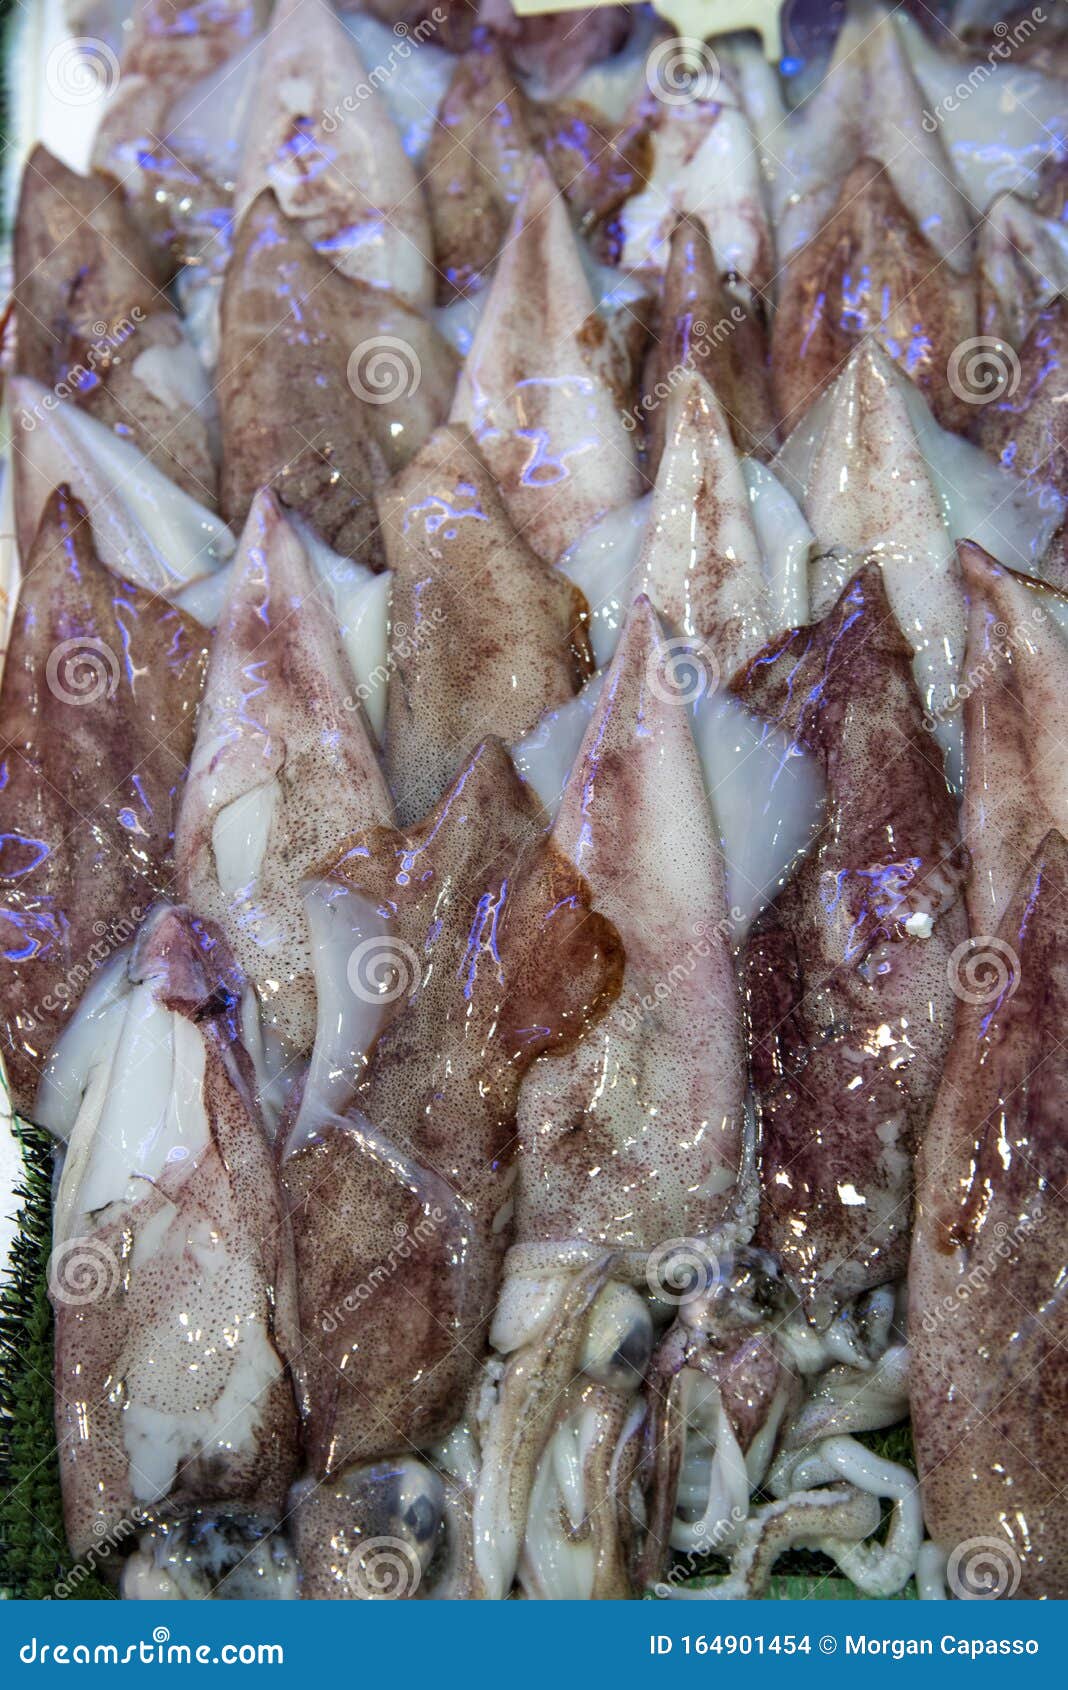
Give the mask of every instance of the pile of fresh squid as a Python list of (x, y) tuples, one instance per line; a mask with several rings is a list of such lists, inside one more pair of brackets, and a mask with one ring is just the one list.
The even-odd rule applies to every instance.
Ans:
[[(71, 1556), (101, 1556), (126, 1597), (760, 1597), (781, 1557), (817, 1550), (865, 1594), (1068, 1596), (1063, 1485), (1068, 1247), (1068, 551), (1068, 39), (1058, 17), (992, 26), (983, 4), (958, 6), (941, 26), (858, 4), (787, 87), (752, 34), (682, 44), (648, 8), (605, 8), (519, 23), (502, 0), (333, 7), (325, 0), (146, 0), (113, 9), (120, 74), (82, 177), (38, 146), (26, 162), (15, 236), (15, 345), (7, 387), (20, 578), (0, 696), (4, 1062), (15, 1107), (54, 1136), (55, 1425)], [(917, 1471), (878, 1456), (861, 1437), (911, 1417)]]

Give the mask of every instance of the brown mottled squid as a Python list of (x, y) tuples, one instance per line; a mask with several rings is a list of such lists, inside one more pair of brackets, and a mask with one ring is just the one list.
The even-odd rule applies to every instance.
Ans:
[(206, 376), (164, 291), (158, 258), (138, 231), (115, 183), (100, 175), (81, 177), (38, 145), (25, 163), (15, 232), (14, 291), (17, 313), (15, 373), (33, 378), (91, 414), (140, 451), (204, 506), (215, 506), (217, 419)]
[(259, 487), (273, 485), (283, 503), (304, 516), (337, 552), (381, 568), (382, 550), (373, 507), (373, 491), (406, 463), (444, 416), (451, 398), (455, 376), (455, 356), (427, 320), (399, 296), (344, 275), (305, 240), (301, 224), (285, 217), (272, 191), (262, 192), (240, 221), (222, 295), (222, 351), (219, 383), (222, 441), (221, 508), (228, 521), (240, 526)]
[(325, 587), (313, 572), (303, 542), (270, 491), (256, 496), (245, 527), (215, 641), (176, 833), (176, 861), (181, 892), (202, 916), (217, 922), (260, 997), (265, 1022), (295, 1056), (310, 1051), (316, 1025), (311, 943), (300, 896), (300, 878), (355, 829), (390, 819), (390, 799), (352, 689), (352, 679)]
[(1061, 501), (1044, 489), (1034, 490), (993, 463), (978, 447), (937, 426), (919, 391), (893, 363), (876, 339), (865, 339), (852, 354), (843, 371), (791, 434), (771, 467), (800, 502), (820, 546), (812, 576), (813, 610), (826, 612), (861, 559), (873, 555), (881, 565), (891, 608), (913, 649), (916, 677), (925, 709), (948, 756), (949, 778), (959, 784), (959, 722), (952, 707), (963, 652), (964, 605), (955, 567), (955, 541), (970, 536), (1015, 567), (1039, 573), (1046, 548), (1061, 519)]
[(663, 449), (666, 415), (660, 392), (673, 390), (679, 369), (693, 367), (705, 376), (725, 414), (737, 449), (765, 460), (772, 457), (779, 443), (769, 381), (767, 334), (762, 314), (747, 307), (727, 291), (721, 278), (705, 225), (697, 216), (682, 216), (672, 233), (659, 308), (659, 330), (646, 360), (643, 379), (645, 393), (657, 402), (646, 418), (648, 473), (654, 479)]
[(1064, 1598), (1068, 1593), (1068, 1539), (1058, 1498), (1068, 1385), (1064, 1348), (1068, 1159), (1063, 1124), (1068, 1101), (1068, 1071), (1062, 1034), (1068, 1010), (1068, 842), (1054, 829), (1041, 840), (1012, 891), (997, 928), (977, 943), (982, 970), (960, 980), (962, 1009), (918, 1162), (916, 1223), (909, 1271), (910, 1403), (926, 1525), (951, 1591), (958, 1597)]
[(51, 390), (27, 376), (14, 376), (9, 383), (12, 424), (12, 476), (15, 536), (21, 558), (28, 557), (46, 507), (55, 489), (65, 485), (84, 508), (98, 558), (116, 574), (183, 604), (203, 623), (214, 624), (225, 567), (234, 550), (234, 535), (215, 512), (207, 509), (132, 445), (80, 406), (57, 400)]
[(490, 733), (512, 742), (531, 729), (543, 711), (571, 699), (592, 669), (583, 596), (564, 574), (547, 566), (516, 531), (476, 446), (455, 427), (437, 431), (403, 473), (379, 496), (378, 505), (392, 581), (390, 612), (396, 658), (389, 684), (385, 747), (386, 770), (402, 825), (414, 822), (435, 804), (473, 747)]
[(638, 496), (641, 490), (635, 443), (623, 420), (624, 380), (621, 357), (595, 304), (564, 203), (544, 161), (533, 163), (459, 380), (449, 420), (467, 427), (475, 439), (519, 530), (537, 553), (551, 563), (600, 516)]
[(970, 267), (974, 214), (955, 178), (939, 123), (930, 124), (899, 13), (858, 5), (852, 8), (837, 38), (832, 62), (817, 89), (775, 134), (772, 147), (780, 163), (777, 173), (777, 237), (780, 264), (788, 261), (825, 226), (839, 200), (843, 179), (859, 159), (872, 158), (884, 167), (897, 196), (914, 223), (952, 270), (965, 274)]
[(618, 928), (627, 953), (622, 993), (603, 1021), (567, 1057), (534, 1065), (520, 1095), (516, 1239), (492, 1334), (497, 1353), (472, 1411), (481, 1453), (473, 1510), (474, 1562), (480, 1592), (506, 1596), (517, 1573), (530, 1596), (629, 1596), (640, 1493), (636, 1472), (646, 1408), (639, 1390), (654, 1340), (647, 1292), (675, 1303), (678, 1277), (707, 1270), (709, 1253), (746, 1234), (751, 1222), (740, 1186), (745, 1075), (722, 862), (689, 720), (687, 684), (711, 679), (694, 656), (688, 682), (648, 600), (639, 599), (631, 612), (563, 798), (551, 838), (590, 881), (595, 907)]
[(94, 984), (49, 1061), (37, 1106), (40, 1118), (65, 1145), (55, 1207), (49, 1286), (56, 1319), (56, 1421), (67, 1533), (74, 1556), (145, 1526), (143, 1577), (179, 1522), (211, 1520), (253, 1543), (279, 1520), (299, 1459), (299, 1422), (289, 1369), (298, 1349), (292, 1243), (248, 1053), (241, 1040), (243, 981), (219, 933), (187, 910), (159, 903), (149, 912), (131, 950), (116, 956)]
[(170, 886), (174, 820), (193, 743), (195, 715), (207, 662), (208, 632), (166, 600), (110, 573), (97, 558), (84, 508), (62, 487), (49, 500), (21, 585), (0, 688), (0, 883), (3, 889), (3, 1056), (16, 1108), (30, 1117), (41, 1068), (71, 1008), (119, 936), (131, 937), (142, 914)]
[(415, 309), (430, 305), (434, 294), (429, 221), (420, 183), (387, 107), (352, 38), (327, 0), (276, 0), (251, 97), (247, 136), (234, 193), (235, 216), (240, 219), (262, 190), (271, 189), (281, 210), (323, 257), (349, 278), (390, 292)]
[[(322, 1020), (311, 1077), (288, 1135), (281, 1169), (293, 1213), (305, 1350), (301, 1370), (308, 1454), (317, 1484), (300, 1496), (294, 1525), (309, 1595), (359, 1596), (359, 1565), (351, 1557), (382, 1517), (381, 1497), (397, 1494), (397, 1466), (450, 1434), (478, 1371), (512, 1226), (519, 1080), (538, 1056), (557, 1062), (616, 996), (622, 963), (619, 938), (607, 918), (591, 911), (583, 877), (542, 831), (537, 806), (517, 778), (502, 744), (489, 739), (469, 756), (450, 788), (422, 823), (405, 831), (370, 830), (350, 840), (309, 896), (335, 906), (344, 942), (316, 950)], [(411, 1460), (401, 1492), (424, 1480), (411, 1549), (424, 1573), (440, 1550), (447, 1561), (462, 1550), (442, 1543), (442, 1480)], [(333, 1010), (345, 997), (346, 979), (360, 1025)]]
[(840, 371), (858, 339), (873, 335), (923, 393), (943, 427), (963, 429), (975, 414), (949, 381), (956, 349), (977, 334), (975, 282), (958, 274), (942, 257), (903, 204), (883, 164), (869, 157), (860, 159), (845, 176), (836, 207), (817, 233), (789, 260), (782, 281), (780, 302), (774, 321), (771, 350), (772, 372), (781, 427), (788, 432)]
[(964, 666), (964, 779), (961, 826), (973, 865), (966, 895), (972, 931), (979, 945), (996, 932), (1014, 892), (1046, 833), (1055, 828), (1068, 833), (1068, 779), (1065, 774), (1063, 746), (1068, 742), (1068, 598), (1061, 592), (1004, 568), (979, 547), (965, 542), (958, 550), (968, 609), (968, 638)]
[(250, 90), (271, 0), (194, 0), (179, 8), (170, 0), (136, 0), (122, 57), (120, 80), (94, 138), (93, 166), (118, 181), (135, 219), (170, 269), (177, 267), (176, 292), (193, 340), (210, 368), (218, 348), (217, 295), (230, 250), (233, 186), (242, 147)]
[(634, 168), (604, 116), (580, 100), (544, 101), (530, 99), (509, 69), (498, 43), (489, 38), (477, 41), (457, 62), (428, 147), (426, 185), (433, 227), (435, 260), (446, 296), (469, 295), (486, 283), (500, 252), (530, 168), (542, 153), (558, 186), (583, 222), (604, 218), (634, 188)]
[(957, 1005), (946, 967), (968, 932), (962, 894), (967, 861), (938, 756), (924, 727), (907, 644), (896, 622), (876, 563), (862, 568), (821, 623), (783, 636), (754, 659), (733, 685), (748, 707), (795, 735), (824, 765), (828, 786), (827, 815), (813, 850), (751, 931), (743, 961), (750, 1058), (761, 1140), (761, 1213), (755, 1241), (775, 1254), (817, 1328), (825, 1328), (847, 1299), (903, 1276), (908, 1244), (913, 1152), (930, 1108)]

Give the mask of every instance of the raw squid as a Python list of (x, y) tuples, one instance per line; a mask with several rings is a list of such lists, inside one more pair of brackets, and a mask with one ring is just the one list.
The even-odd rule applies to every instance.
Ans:
[(874, 554), (882, 566), (891, 607), (914, 651), (916, 677), (924, 704), (949, 754), (949, 771), (955, 785), (959, 779), (959, 727), (951, 708), (963, 651), (964, 605), (955, 573), (954, 540), (971, 536), (1013, 566), (1037, 572), (1047, 545), (1060, 520), (1060, 501), (1044, 490), (1035, 492), (994, 466), (982, 451), (936, 425), (916, 387), (897, 369), (877, 341), (865, 340), (851, 356), (845, 369), (790, 436), (771, 467), (801, 504), (820, 545), (812, 583), (813, 610), (822, 614), (837, 595), (861, 555)]
[(949, 1587), (963, 1596), (1063, 1597), (1068, 1577), (1068, 1545), (1057, 1499), (1066, 1399), (1063, 1348), (1068, 1167), (1063, 1128), (1068, 1088), (1062, 1029), (1068, 1009), (1066, 898), (1068, 894), (1068, 844), (1055, 829), (1042, 840), (1012, 893), (996, 932), (976, 942), (972, 973), (961, 982), (963, 1006), (917, 1169), (917, 1221), (910, 1266), (911, 1404), (926, 1523), (931, 1537), (946, 1558)]
[(781, 165), (777, 173), (777, 236), (780, 264), (790, 259), (822, 230), (839, 200), (843, 179), (858, 160), (872, 158), (885, 168), (897, 196), (913, 222), (953, 271), (967, 273), (971, 258), (973, 214), (955, 180), (938, 123), (928, 124), (923, 95), (910, 62), (899, 14), (859, 7), (850, 12), (839, 34), (830, 68), (812, 96), (789, 119), (772, 144)]
[(474, 1507), (474, 1554), (480, 1590), (506, 1596), (517, 1568), (528, 1594), (583, 1597), (628, 1595), (633, 1470), (644, 1411), (636, 1392), (649, 1357), (653, 1323), (636, 1286), (669, 1294), (681, 1257), (684, 1272), (747, 1226), (738, 1187), (745, 1078), (723, 869), (688, 717), (694, 687), (709, 680), (697, 657), (686, 677), (647, 600), (639, 599), (632, 611), (563, 798), (551, 838), (590, 881), (595, 907), (618, 927), (627, 953), (622, 993), (606, 1017), (567, 1058), (535, 1064), (521, 1090), (516, 1238), (492, 1336), (507, 1361), (489, 1374), (492, 1395), (478, 1406), (482, 1450)]
[(83, 989), (116, 943), (131, 937), (141, 916), (169, 884), (174, 820), (193, 741), (195, 712), (207, 664), (207, 631), (165, 600), (109, 573), (96, 556), (85, 510), (61, 487), (49, 501), (22, 583), (4, 667), (0, 704), (3, 744), (0, 768), (0, 869), (3, 884), (4, 1060), (16, 1108), (30, 1116), (42, 1064)]
[(1046, 833), (1054, 827), (1068, 832), (1068, 788), (1063, 769), (1063, 748), (1068, 739), (1068, 597), (1003, 568), (978, 547), (966, 542), (960, 548), (960, 562), (968, 603), (968, 642), (963, 674), (967, 695), (962, 706), (966, 754), (961, 829), (973, 861), (967, 896), (972, 933), (984, 936), (995, 934), (1014, 892)]
[(733, 685), (748, 707), (797, 737), (823, 763), (828, 784), (827, 817), (814, 848), (750, 933), (743, 964), (751, 1069), (761, 1129), (761, 1215), (755, 1240), (777, 1256), (815, 1324), (825, 1327), (844, 1300), (903, 1274), (909, 1234), (912, 1154), (931, 1105), (956, 1006), (946, 964), (967, 935), (962, 892), (967, 859), (959, 844), (955, 810), (924, 729), (906, 642), (893, 616), (878, 566), (868, 563), (822, 622), (782, 637), (755, 659)]
[(163, 904), (149, 913), (132, 949), (102, 976), (59, 1044), (45, 1075), (39, 1102), (41, 1118), (66, 1145), (56, 1203), (48, 1284), (56, 1318), (56, 1421), (68, 1538), (76, 1557), (139, 1522), (205, 1513), (277, 1521), (299, 1460), (298, 1416), (287, 1365), (297, 1349), (292, 1247), (265, 1129), (255, 1098), (252, 1066), (238, 1034), (243, 983), (219, 934), (187, 911)]
[[(681, 217), (672, 233), (659, 310), (659, 331), (645, 363), (644, 380), (645, 394), (657, 401), (663, 388), (669, 391), (683, 368), (693, 367), (706, 377), (725, 413), (737, 448), (764, 460), (773, 456), (778, 442), (766, 369), (768, 348), (762, 314), (741, 304), (722, 284), (705, 225), (696, 217)], [(663, 448), (666, 413), (660, 401), (649, 411), (646, 421), (648, 470), (654, 478)]]
[(326, 0), (276, 0), (252, 95), (247, 139), (235, 189), (235, 214), (240, 218), (264, 188), (273, 191), (282, 212), (328, 260), (349, 278), (389, 291), (414, 308), (432, 304), (434, 289), (429, 222), (419, 182), (386, 106), (362, 62), (354, 42)]
[[(622, 960), (618, 937), (606, 918), (591, 912), (583, 879), (541, 831), (536, 806), (518, 780), (502, 745), (490, 739), (474, 752), (435, 809), (411, 831), (368, 831), (349, 842), (325, 881), (350, 901), (352, 949), (341, 943), (331, 962), (320, 947), (322, 1024), (313, 1067), (339, 1039), (330, 1006), (344, 989), (339, 969), (363, 1007), (362, 1054), (349, 1068), (350, 1097), (309, 1084), (287, 1143), (282, 1172), (293, 1210), (305, 1351), (302, 1386), (308, 1404), (307, 1443), (313, 1473), (330, 1477), (357, 1463), (371, 1465), (347, 1487), (352, 1510), (372, 1508), (379, 1475), (375, 1463), (419, 1449), (450, 1432), (477, 1370), (511, 1230), (514, 1189), (515, 1116), (520, 1078), (537, 1056), (568, 1050), (617, 993)], [(330, 1495), (308, 1503), (332, 1518)]]
[[(1068, 358), (1068, 299), (1061, 295), (1037, 315), (1019, 347), (1019, 380), (1013, 384), (1011, 367), (1005, 390), (982, 408), (977, 436), (982, 446), (1007, 469), (1018, 476), (1041, 497), (1049, 489), (1057, 500), (1068, 501), (1068, 419), (1066, 415), (1066, 362)], [(1061, 568), (1048, 556), (1044, 568), (1050, 578), (1066, 581), (1068, 534), (1061, 530)]]
[(750, 508), (749, 491), (725, 416), (711, 387), (697, 371), (682, 372), (666, 407), (666, 435), (647, 530), (636, 568), (642, 590), (679, 635), (708, 645), (707, 661), (715, 664), (712, 691), (720, 674), (729, 674), (764, 644), (771, 631), (772, 607), (760, 543)]
[(272, 192), (264, 191), (247, 211), (238, 231), (221, 305), (223, 352), (219, 381), (223, 444), (221, 507), (228, 521), (240, 526), (260, 485), (274, 485), (283, 503), (303, 514), (336, 551), (379, 568), (383, 560), (371, 495), (415, 453), (449, 407), (455, 375), (454, 355), (427, 321), (399, 297), (348, 279), (308, 245), (299, 226), (283, 215)]
[(444, 300), (473, 291), (485, 284), (497, 259), (532, 163), (542, 153), (556, 182), (580, 219), (592, 221), (607, 216), (634, 187), (635, 171), (624, 145), (619, 145), (604, 117), (578, 100), (548, 105), (529, 99), (510, 72), (499, 47), (491, 39), (479, 42), (458, 61), (439, 113), (428, 151), (426, 183), (433, 226), (435, 259), (444, 289)]
[(214, 406), (203, 370), (159, 284), (163, 280), (156, 258), (137, 230), (113, 183), (101, 176), (80, 177), (38, 145), (24, 167), (16, 227), (14, 268), (17, 315), (16, 373), (33, 378), (77, 404), (126, 439), (203, 505), (214, 506), (217, 474), (213, 456)]
[(603, 513), (636, 497), (641, 490), (635, 446), (621, 416), (623, 369), (603, 318), (598, 316), (564, 203), (543, 160), (532, 166), (458, 385), (450, 419), (470, 429), (520, 531), (531, 546), (550, 564)]
[(770, 303), (775, 265), (759, 155), (730, 63), (711, 58), (712, 67), (696, 54), (688, 98), (679, 98), (679, 87), (688, 74), (683, 43), (664, 40), (650, 51), (643, 85), (629, 115), (630, 125), (642, 133), (643, 149), (650, 155), (641, 172), (646, 185), (619, 209), (620, 241), (619, 264), (626, 269), (663, 272), (668, 262), (670, 241), (679, 215), (701, 217), (707, 225), (719, 277), (747, 308), (762, 310)]
[(94, 141), (93, 166), (118, 181), (135, 217), (170, 267), (181, 266), (176, 287), (206, 362), (212, 364), (217, 346), (216, 312), (218, 284), (228, 257), (232, 217), (231, 194), (242, 142), (247, 90), (253, 75), (257, 46), (270, 10), (270, 0), (195, 0), (178, 10), (169, 0), (137, 0), (122, 60), (120, 82), (104, 114)]
[(14, 440), (12, 469), (15, 527), (20, 557), (28, 557), (47, 503), (56, 487), (66, 484), (85, 508), (98, 558), (118, 575), (175, 599), (192, 598), (202, 591), (210, 596), (234, 550), (234, 537), (218, 515), (205, 508), (133, 446), (79, 406), (68, 404), (28, 377), (14, 377), (9, 386)]
[(545, 709), (571, 699), (592, 668), (587, 637), (585, 599), (563, 574), (546, 566), (515, 530), (476, 447), (455, 428), (438, 431), (408, 467), (378, 499), (388, 562), (393, 574), (391, 618), (395, 656), (388, 697), (386, 768), (401, 823), (415, 822), (437, 801), (466, 757), (487, 733), (512, 741), (530, 729)]
[(314, 1037), (315, 1003), (310, 941), (298, 888), (303, 874), (358, 827), (389, 820), (391, 802), (355, 698), (336, 622), (301, 541), (270, 491), (256, 496), (245, 528), (216, 637), (176, 834), (176, 862), (182, 894), (200, 914), (218, 923), (260, 997), (266, 1022), (297, 1055), (309, 1051)]
[(1068, 291), (1068, 232), (1057, 219), (1043, 217), (1032, 204), (1008, 193), (995, 200), (983, 222), (978, 249), (978, 301), (979, 325), (984, 333), (1019, 347), (1036, 313)]
[(836, 207), (822, 227), (786, 265), (772, 339), (772, 367), (780, 424), (787, 432), (839, 372), (858, 340), (872, 335), (924, 393), (938, 421), (945, 427), (964, 428), (972, 413), (947, 380), (956, 348), (977, 334), (975, 283), (960, 276), (941, 257), (906, 209), (882, 163), (864, 157), (845, 176)]

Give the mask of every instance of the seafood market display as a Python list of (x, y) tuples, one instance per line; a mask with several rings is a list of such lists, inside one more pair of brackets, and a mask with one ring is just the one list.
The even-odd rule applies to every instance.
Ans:
[(521, 20), (504, 0), (118, 0), (71, 14), (66, 87), (103, 75), (109, 98), (74, 164), (39, 141), (27, 151), (14, 230), (6, 491), (17, 554), (0, 691), (0, 1027), (12, 1107), (52, 1138), (56, 1444), (68, 1543), (126, 1598), (758, 1599), (784, 1571), (869, 1595), (1068, 1597), (1063, 1506), (1068, 1241), (1068, 45), (1065, 9), (848, 5), (779, 44), (746, 31), (682, 38), (653, 6), (611, 6)]

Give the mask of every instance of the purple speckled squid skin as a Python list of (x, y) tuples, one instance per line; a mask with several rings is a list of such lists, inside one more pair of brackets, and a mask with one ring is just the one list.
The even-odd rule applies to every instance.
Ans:
[(1068, 1210), (1068, 1061), (1063, 1038), (1068, 1009), (1068, 845), (1060, 832), (1049, 832), (1023, 874), (994, 939), (980, 940), (972, 1001), (964, 1003), (917, 1168), (917, 1216), (909, 1273), (910, 1400), (927, 1531), (949, 1557), (949, 1580), (970, 1587), (996, 1577), (999, 1596), (1068, 1598), (1068, 1536), (1063, 1505), (1065, 1427), (1068, 1422), (1068, 1361), (1064, 1352)]
[[(241, 525), (259, 488), (272, 485), (284, 505), (301, 513), (336, 551), (380, 569), (384, 560), (372, 494), (405, 464), (445, 415), (455, 382), (456, 355), (422, 314), (395, 295), (344, 276), (307, 242), (299, 224), (284, 216), (272, 191), (263, 191), (249, 207), (238, 227), (222, 297), (219, 397), (222, 431), (221, 509), (228, 522)], [(399, 389), (391, 403), (382, 404), (374, 364), (360, 363), (360, 350), (383, 345), (398, 357)]]
[[(75, 1216), (88, 1235), (57, 1239), (49, 1280), (55, 1315), (55, 1419), (68, 1539), (75, 1556), (122, 1532), (139, 1507), (166, 1521), (208, 1511), (278, 1520), (300, 1461), (299, 1421), (289, 1366), (299, 1349), (292, 1242), (267, 1133), (256, 1099), (253, 1065), (242, 1043), (240, 1005), (244, 982), (219, 934), (184, 908), (157, 908), (145, 923), (129, 964), (130, 979), (149, 983), (153, 1002), (190, 1024), (173, 1058), (179, 1086), (192, 1049), (204, 1052), (196, 1099), (206, 1115), (206, 1141), (168, 1159), (159, 1177), (138, 1182), (142, 1196), (110, 1205), (107, 1215)], [(155, 1447), (143, 1462), (138, 1437), (140, 1416), (160, 1416)], [(152, 1494), (151, 1479), (170, 1449), (174, 1473), (163, 1495)], [(78, 1274), (79, 1256), (97, 1282), (90, 1296)]]
[(813, 239), (792, 257), (783, 278), (771, 346), (771, 366), (781, 428), (788, 433), (840, 371), (853, 348), (864, 338), (876, 338), (924, 394), (943, 427), (964, 429), (974, 409), (955, 393), (946, 375), (954, 349), (976, 333), (975, 283), (959, 276), (944, 263), (904, 206), (880, 162), (863, 157), (845, 177), (837, 207)]
[[(623, 958), (615, 928), (590, 910), (588, 890), (575, 870), (545, 839), (537, 809), (499, 741), (487, 740), (469, 758), (433, 811), (411, 830), (377, 829), (357, 836), (327, 873), (371, 901), (386, 920), (387, 941), (409, 976), (405, 995), (395, 1003), (346, 1114), (284, 1160), (283, 1177), (293, 1211), (303, 1329), (311, 1338), (304, 1360), (308, 1453), (313, 1472), (329, 1474), (356, 1460), (409, 1451), (447, 1433), (461, 1413), (481, 1358), (509, 1241), (519, 1079), (537, 1056), (570, 1046), (618, 991)], [(412, 1241), (395, 1261), (400, 1238)]]
[(903, 1275), (908, 1248), (913, 1153), (932, 1103), (956, 1008), (946, 962), (967, 933), (962, 893), (967, 861), (935, 741), (925, 732), (907, 644), (891, 612), (878, 566), (869, 563), (855, 576), (825, 620), (777, 639), (736, 678), (733, 688), (748, 706), (794, 735), (823, 764), (828, 790), (826, 816), (815, 846), (749, 935), (743, 966), (751, 1067), (761, 1130), (761, 1212), (755, 1242), (778, 1256), (812, 1317), (823, 1324), (842, 1300)]
[(193, 741), (195, 710), (204, 684), (208, 632), (170, 602), (111, 574), (97, 558), (85, 509), (63, 488), (48, 502), (21, 586), (0, 688), (0, 865), (4, 1060), (17, 1109), (31, 1115), (41, 1068), (65, 1020), (101, 959), (131, 937), (141, 915), (169, 885), (174, 823)]

